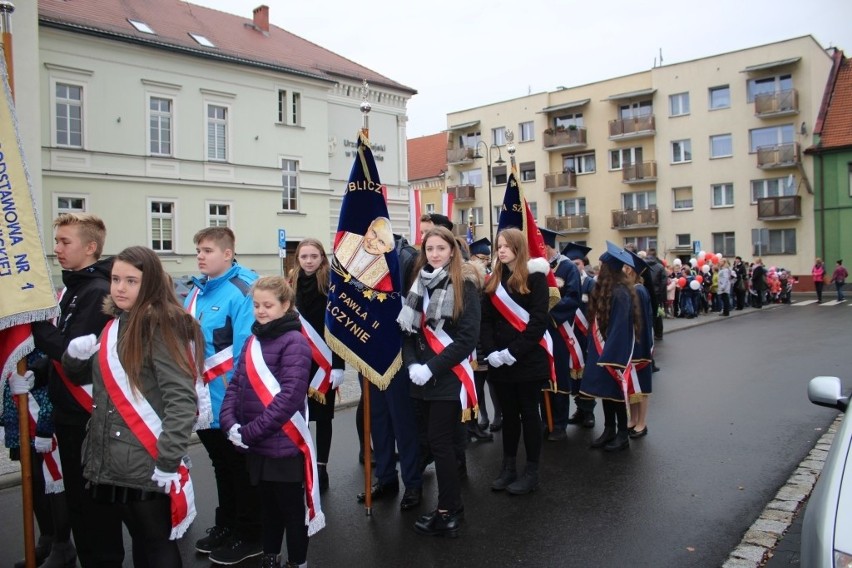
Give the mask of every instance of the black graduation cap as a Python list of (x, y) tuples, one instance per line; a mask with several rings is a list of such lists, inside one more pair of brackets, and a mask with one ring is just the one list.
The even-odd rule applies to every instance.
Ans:
[(632, 257), (634, 264), (634, 269), (640, 276), (649, 269), (649, 266), (642, 257), (632, 251), (627, 250), (628, 254)]
[(581, 260), (587, 257), (592, 248), (573, 242), (569, 242), (562, 250), (561, 254), (572, 260)]
[(538, 228), (542, 235), (544, 242), (544, 244), (552, 248), (556, 248), (556, 240), (557, 236), (563, 236), (563, 233), (558, 232), (548, 229), (542, 227), (538, 227)]
[(455, 224), (446, 216), (441, 214), (435, 213), (430, 213), (430, 219), (435, 226), (441, 226), (446, 228), (452, 231)]
[(491, 256), (491, 241), (486, 237), (484, 237), (475, 241), (469, 245), (470, 253), (472, 255), (482, 255)]
[(635, 269), (635, 266), (633, 258), (628, 252), (620, 248), (610, 241), (606, 241), (607, 247), (607, 251), (602, 254), (599, 260), (609, 265), (614, 268), (620, 270), (624, 264)]

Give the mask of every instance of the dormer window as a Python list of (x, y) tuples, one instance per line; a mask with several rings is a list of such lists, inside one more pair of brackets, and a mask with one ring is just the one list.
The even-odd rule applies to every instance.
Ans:
[(149, 34), (156, 35), (156, 33), (150, 26), (143, 22), (137, 20), (129, 19), (127, 20), (137, 31)]
[(215, 48), (216, 46), (209, 39), (204, 36), (199, 34), (189, 33), (190, 36), (199, 44), (206, 47)]

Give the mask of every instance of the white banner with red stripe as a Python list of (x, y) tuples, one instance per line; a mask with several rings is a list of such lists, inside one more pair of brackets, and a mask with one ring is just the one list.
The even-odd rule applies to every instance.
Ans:
[[(158, 455), (157, 442), (162, 430), (162, 421), (148, 401), (139, 393), (133, 391), (126, 373), (121, 364), (117, 352), (119, 320), (114, 319), (106, 324), (102, 337), (102, 345), (98, 355), (104, 385), (110, 399), (129, 428), (155, 461)], [(196, 516), (194, 492), (188, 468), (182, 461), (177, 469), (180, 479), (180, 493), (172, 485), (170, 493), (172, 530), (170, 536), (171, 540), (179, 539), (186, 531)]]
[[(321, 508), (315, 450), (307, 419), (307, 396), (304, 404), (305, 416), (297, 411), (282, 428), (285, 434), (297, 446), (304, 456), (306, 517), (305, 522), (308, 528), (308, 537), (325, 527), (325, 517)], [(252, 388), (265, 407), (269, 406), (281, 389), (277, 379), (272, 373), (263, 359), (260, 343), (254, 335), (248, 339), (248, 346), (245, 352), (247, 377)]]
[(303, 336), (307, 339), (311, 349), (313, 361), (317, 364), (318, 368), (315, 374), (311, 379), (309, 388), (308, 395), (320, 402), (325, 403), (327, 394), (330, 389), (331, 383), (330, 379), (332, 367), (332, 352), (330, 348), (321, 336), (300, 313), (299, 318), (302, 325), (301, 331)]

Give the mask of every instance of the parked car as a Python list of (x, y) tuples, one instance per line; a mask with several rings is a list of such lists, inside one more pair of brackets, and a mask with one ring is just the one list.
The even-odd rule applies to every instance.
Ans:
[[(836, 434), (819, 479), (809, 499), (803, 522), (801, 546), (801, 567), (806, 568), (852, 568), (852, 456), (850, 452), (850, 440), (852, 436), (852, 420), (845, 416)], [(838, 377), (820, 376), (812, 379), (808, 386), (808, 398), (815, 404), (846, 412), (851, 397), (842, 395), (841, 381)]]

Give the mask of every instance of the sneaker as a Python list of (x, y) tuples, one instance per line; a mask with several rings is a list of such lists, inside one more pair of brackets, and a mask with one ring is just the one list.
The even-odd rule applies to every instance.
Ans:
[(262, 544), (259, 542), (250, 542), (234, 537), (222, 546), (212, 551), (209, 556), (210, 561), (217, 564), (228, 565), (236, 564), (251, 557), (260, 556), (263, 552)]
[(196, 542), (195, 547), (198, 552), (205, 554), (209, 554), (209, 553), (225, 544), (231, 535), (231, 530), (227, 527), (214, 526), (206, 530), (208, 536), (201, 538)]

